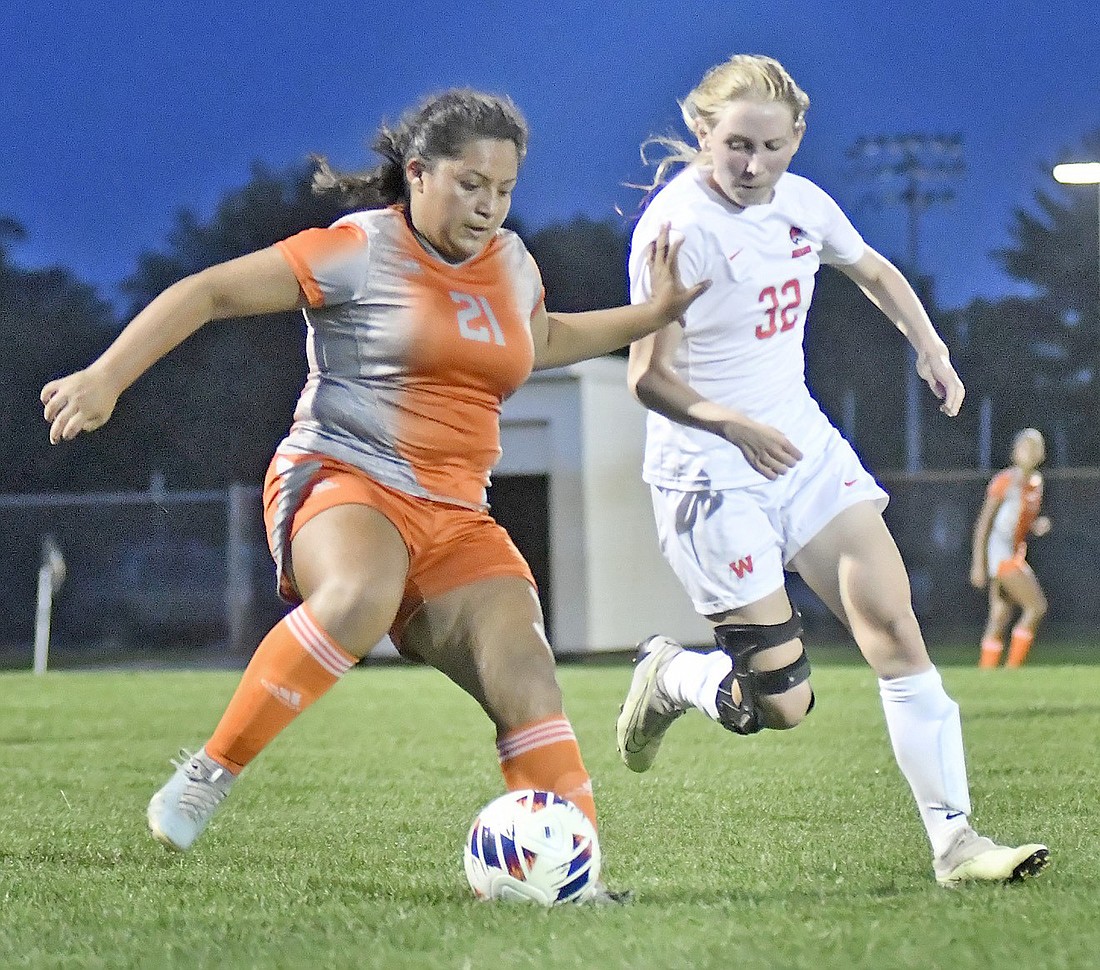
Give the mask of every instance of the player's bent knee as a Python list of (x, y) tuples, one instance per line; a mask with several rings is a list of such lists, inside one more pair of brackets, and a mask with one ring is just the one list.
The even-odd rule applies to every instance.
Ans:
[[(814, 706), (814, 695), (807, 682), (810, 675), (810, 665), (803, 647), (794, 661), (778, 669), (762, 671), (751, 669), (751, 658), (760, 651), (799, 640), (802, 632), (799, 612), (794, 610), (790, 619), (779, 624), (721, 624), (714, 630), (717, 643), (731, 658), (734, 667), (718, 687), (717, 704), (719, 723), (734, 733), (747, 735), (756, 733), (765, 728), (782, 729), (796, 726)], [(734, 700), (733, 683), (738, 685), (739, 699)]]
[(783, 694), (768, 696), (759, 699), (760, 717), (763, 727), (772, 730), (788, 730), (799, 725), (814, 706), (815, 696), (809, 681), (805, 681)]
[(548, 674), (545, 670), (525, 670), (526, 676), (513, 677), (484, 684), (484, 705), (486, 712), (499, 729), (506, 732), (552, 716), (560, 715), (563, 710), (563, 699), (561, 690), (552, 668)]
[(362, 581), (359, 577), (338, 577), (329, 579), (310, 594), (307, 601), (321, 626), (352, 653), (359, 649), (366, 652), (383, 637), (392, 622), (400, 601), (392, 592)]

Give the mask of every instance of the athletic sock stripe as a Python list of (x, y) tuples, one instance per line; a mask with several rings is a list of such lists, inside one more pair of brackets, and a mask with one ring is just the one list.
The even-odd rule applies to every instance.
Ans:
[(304, 606), (295, 611), (304, 625), (312, 634), (311, 641), (314, 650), (311, 650), (318, 661), (330, 668), (336, 676), (341, 675), (355, 665), (357, 659), (349, 654), (337, 645), (319, 625)]
[(502, 763), (526, 753), (555, 743), (568, 742), (576, 743), (575, 734), (568, 720), (563, 718), (541, 723), (530, 728), (513, 732), (500, 740), (497, 746), (499, 759)]
[(331, 640), (302, 607), (298, 607), (286, 616), (288, 626), (295, 637), (307, 652), (327, 671), (337, 678), (348, 671), (356, 661), (335, 644)]
[(557, 743), (568, 742), (576, 743), (574, 734), (564, 732), (558, 735), (545, 736), (524, 745), (498, 745), (498, 756), (501, 764), (532, 751)]
[(346, 669), (342, 664), (337, 656), (333, 654), (324, 641), (317, 637), (316, 628), (308, 625), (308, 619), (303, 617), (299, 610), (295, 610), (286, 616), (287, 624), (293, 634), (303, 648), (332, 676), (337, 677), (344, 673)]
[(557, 735), (562, 734), (575, 738), (571, 725), (567, 719), (563, 718), (554, 718), (556, 719), (543, 721), (526, 728), (522, 728), (512, 732), (501, 739), (501, 744), (507, 745), (526, 744), (549, 734)]
[(563, 715), (549, 717), (512, 731), (505, 736), (504, 741), (522, 740), (549, 730), (565, 730), (572, 733), (572, 728), (568, 718)]

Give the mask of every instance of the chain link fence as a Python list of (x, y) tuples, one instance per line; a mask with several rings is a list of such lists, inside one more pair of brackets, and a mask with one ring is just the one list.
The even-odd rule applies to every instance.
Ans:
[[(65, 558), (66, 576), (52, 601), (51, 666), (172, 665), (192, 662), (240, 666), (287, 607), (274, 594), (273, 570), (265, 541), (258, 488), (241, 486), (205, 491), (171, 491), (155, 480), (146, 492), (75, 494), (0, 495), (0, 540), (7, 551), (0, 564), (0, 667), (31, 669), (39, 570), (47, 544), (55, 544)], [(970, 587), (968, 580), (971, 532), (988, 477), (986, 472), (960, 471), (881, 476), (892, 500), (885, 514), (911, 573), (915, 608), (930, 642), (949, 639), (975, 640), (985, 617), (985, 594)], [(1050, 535), (1031, 542), (1029, 558), (1051, 602), (1044, 633), (1088, 640), (1100, 634), (1100, 469), (1047, 469), (1044, 509), (1055, 525)], [(542, 588), (548, 583), (547, 559), (554, 554), (541, 537), (536, 549), (523, 536), (532, 512), (500, 491), (502, 501), (493, 509), (535, 567)], [(841, 639), (846, 636), (827, 612), (795, 579), (791, 587), (814, 639)]]
[(0, 583), (7, 594), (0, 602), (0, 664), (8, 668), (29, 665), (28, 645), (33, 641), (40, 562), (49, 548), (61, 551), (66, 576), (54, 595), (50, 619), (51, 650), (62, 662), (95, 663), (141, 661), (153, 664), (191, 653), (230, 663), (248, 656), (261, 635), (286, 609), (274, 594), (271, 564), (264, 537), (259, 489), (239, 486), (221, 490), (171, 491), (155, 480), (146, 492), (13, 495), (0, 496), (0, 538), (8, 552), (0, 564)]
[[(891, 498), (885, 516), (909, 570), (915, 610), (929, 642), (961, 640), (977, 642), (987, 611), (987, 593), (970, 587), (969, 574), (973, 527), (991, 472), (971, 470), (879, 475)], [(1100, 637), (1100, 469), (1096, 468), (1045, 469), (1044, 511), (1054, 523), (1050, 535), (1030, 541), (1028, 557), (1048, 597), (1050, 610), (1044, 622), (1044, 635), (1084, 640)], [(843, 630), (807, 591), (797, 597), (807, 616), (807, 627), (820, 637), (843, 636)]]

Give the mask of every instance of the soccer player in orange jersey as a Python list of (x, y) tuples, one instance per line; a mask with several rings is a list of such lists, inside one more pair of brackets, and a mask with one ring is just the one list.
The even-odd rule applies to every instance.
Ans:
[(309, 372), (288, 434), (276, 450), (264, 485), (265, 518), (281, 594), (296, 606), (260, 643), (214, 733), (153, 797), (147, 812), (152, 835), (172, 849), (188, 850), (239, 775), (276, 735), (389, 633), (402, 652), (435, 666), (478, 701), (496, 727), (499, 762), (508, 789), (547, 789), (572, 800), (596, 823), (591, 783), (563, 704), (536, 588), (527, 563), (486, 507), (486, 486), (499, 454), (499, 405), (537, 368), (556, 367), (604, 354), (677, 320), (708, 283), (682, 287), (667, 230), (651, 245), (652, 296), (636, 305), (575, 314), (548, 313), (538, 267), (516, 234), (502, 229), (529, 137), (524, 119), (509, 99), (460, 88), (429, 98), (375, 138), (382, 165), (365, 174), (341, 175), (319, 159), (314, 188), (339, 192), (355, 211), (328, 228), (310, 229), (266, 249), (210, 268), (170, 286), (135, 318), (90, 367), (46, 384), (41, 396), (53, 444), (104, 425), (122, 392), (157, 360), (210, 320), (302, 308), (306, 319)]
[(996, 474), (988, 484), (985, 498), (974, 527), (970, 583), (977, 589), (989, 587), (989, 611), (982, 637), (979, 664), (982, 668), (993, 668), (1000, 664), (1004, 647), (1004, 635), (1017, 609), (1021, 612), (1013, 628), (1005, 666), (1018, 668), (1025, 662), (1039, 624), (1047, 612), (1047, 600), (1035, 574), (1026, 559), (1028, 537), (1046, 535), (1051, 529), (1051, 519), (1041, 514), (1043, 479), (1038, 469), (1045, 458), (1045, 443), (1042, 434), (1033, 427), (1017, 433), (1012, 446), (1012, 465)]

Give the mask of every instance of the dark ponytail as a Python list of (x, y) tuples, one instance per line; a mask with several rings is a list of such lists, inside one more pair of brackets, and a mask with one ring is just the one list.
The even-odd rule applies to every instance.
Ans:
[(470, 140), (487, 138), (513, 141), (520, 161), (526, 154), (528, 135), (526, 122), (516, 106), (507, 96), (490, 95), (470, 89), (453, 89), (430, 97), (406, 113), (395, 128), (381, 127), (372, 144), (373, 151), (384, 159), (380, 165), (367, 172), (344, 174), (334, 171), (323, 156), (312, 156), (316, 169), (311, 183), (315, 194), (335, 193), (350, 207), (362, 209), (378, 208), (406, 201), (409, 194), (404, 171), (408, 159), (417, 157), (430, 167), (436, 160), (458, 158)]

